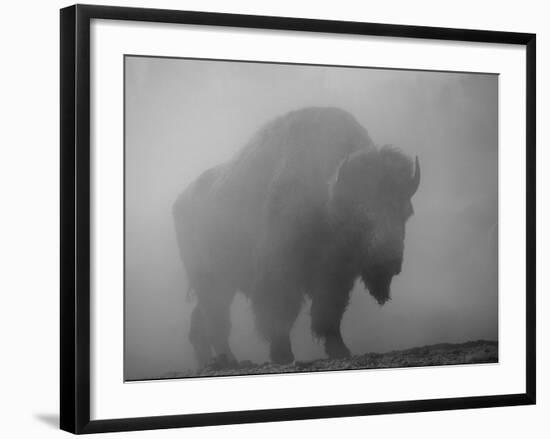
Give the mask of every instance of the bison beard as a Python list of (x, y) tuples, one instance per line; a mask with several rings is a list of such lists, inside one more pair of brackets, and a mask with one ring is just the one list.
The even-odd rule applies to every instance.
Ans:
[[(181, 257), (188, 277), (189, 289), (195, 292), (197, 303), (192, 315), (189, 337), (201, 367), (217, 356), (232, 360), (228, 339), (230, 329), (229, 308), (237, 291), (241, 291), (251, 300), (258, 331), (270, 345), (270, 357), (273, 362), (287, 363), (294, 360), (289, 334), (306, 295), (311, 298), (312, 332), (324, 342), (325, 350), (330, 357), (344, 357), (350, 353), (342, 338), (340, 326), (355, 280), (359, 277), (380, 305), (389, 299), (391, 279), (400, 271), (403, 254), (404, 224), (412, 212), (410, 199), (417, 189), (420, 177), (418, 160), (416, 166), (398, 150), (390, 147), (377, 148), (364, 129), (349, 113), (333, 108), (308, 108), (287, 114), (265, 125), (231, 161), (205, 172), (178, 197), (173, 210)], [(377, 237), (376, 246), (371, 245), (373, 236)]]
[(378, 268), (367, 274), (365, 273), (361, 275), (362, 280), (365, 286), (376, 300), (379, 305), (384, 305), (390, 298), (390, 287), (394, 274), (382, 268)]

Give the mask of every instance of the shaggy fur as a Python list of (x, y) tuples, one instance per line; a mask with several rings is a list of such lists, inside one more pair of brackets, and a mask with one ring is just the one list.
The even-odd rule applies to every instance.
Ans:
[(202, 366), (214, 356), (233, 357), (228, 344), (230, 326), (229, 308), (236, 292), (241, 291), (251, 299), (258, 330), (269, 344), (272, 361), (282, 363), (294, 361), (289, 334), (306, 295), (311, 298), (312, 332), (324, 342), (326, 352), (331, 357), (342, 357), (350, 354), (342, 339), (339, 326), (355, 280), (361, 278), (370, 292), (380, 304), (388, 300), (391, 278), (401, 270), (405, 222), (412, 213), (410, 199), (418, 185), (419, 174), (415, 172), (411, 161), (396, 149), (389, 147), (377, 149), (364, 128), (348, 113), (336, 108), (306, 108), (283, 116), (265, 125), (233, 160), (205, 172), (179, 196), (174, 206), (174, 217), (182, 260), (198, 303), (193, 312), (189, 337)]

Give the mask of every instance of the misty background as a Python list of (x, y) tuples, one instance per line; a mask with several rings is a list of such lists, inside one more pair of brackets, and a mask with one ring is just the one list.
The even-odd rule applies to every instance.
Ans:
[[(289, 111), (309, 106), (337, 106), (351, 113), (365, 127), (375, 144), (393, 144), (411, 156), (419, 155), (423, 179), (413, 201), (415, 214), (407, 223), (403, 272), (392, 281), (392, 300), (380, 308), (360, 283), (356, 284), (341, 326), (344, 339), (353, 354), (394, 350), (442, 342), (461, 342), (480, 339), (498, 340), (497, 233), (498, 201), (498, 76), (493, 75), (210, 61), (126, 56), (125, 63), (125, 380), (150, 378), (197, 367), (194, 352), (188, 340), (190, 314), (196, 302), (187, 298), (187, 281), (179, 255), (171, 211), (177, 195), (205, 169), (230, 159), (264, 123)], [(249, 302), (239, 293), (231, 309), (233, 326), (230, 338), (231, 348), (238, 360), (268, 361), (268, 349), (255, 330)], [(309, 302), (305, 304), (290, 336), (297, 361), (325, 357), (322, 345), (314, 340), (309, 327)]]

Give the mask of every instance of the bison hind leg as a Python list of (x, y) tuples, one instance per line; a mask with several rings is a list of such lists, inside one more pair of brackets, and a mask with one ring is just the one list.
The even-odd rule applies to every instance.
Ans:
[(270, 341), (270, 358), (273, 363), (280, 364), (286, 364), (294, 362), (294, 355), (291, 348), (290, 334), (276, 334)]
[(212, 348), (208, 337), (205, 318), (203, 311), (199, 306), (196, 306), (191, 315), (191, 324), (189, 334), (189, 340), (193, 347), (195, 352), (195, 354), (199, 369), (204, 368), (212, 359)]
[(236, 361), (229, 345), (229, 337), (231, 328), (230, 315), (230, 309), (235, 293), (232, 289), (222, 287), (216, 282), (209, 282), (196, 289), (198, 302), (192, 315), (189, 339), (195, 350), (200, 369), (208, 365), (223, 368), (232, 366)]
[(303, 295), (300, 289), (283, 279), (278, 279), (274, 276), (267, 275), (257, 284), (252, 295), (252, 304), (258, 331), (269, 344), (270, 354), (270, 359), (273, 363), (286, 364), (294, 361), (294, 355), (291, 348), (290, 332), (299, 313), (303, 302)]
[(347, 358), (351, 357), (351, 353), (349, 349), (345, 344), (340, 333), (336, 334), (325, 337), (325, 351), (329, 358)]

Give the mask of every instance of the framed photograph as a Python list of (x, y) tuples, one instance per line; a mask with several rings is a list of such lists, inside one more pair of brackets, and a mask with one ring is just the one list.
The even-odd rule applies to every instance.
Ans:
[(535, 34), (165, 10), (76, 5), (61, 10), (61, 428), (74, 433), (85, 433), (535, 404)]

